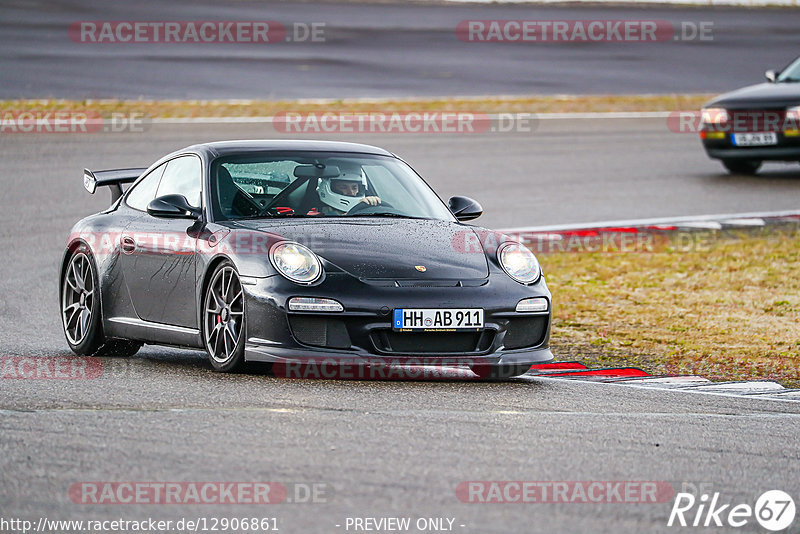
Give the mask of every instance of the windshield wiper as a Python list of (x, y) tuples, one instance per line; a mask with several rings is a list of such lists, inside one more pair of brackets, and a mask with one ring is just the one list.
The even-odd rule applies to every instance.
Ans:
[(348, 217), (391, 217), (395, 218), (416, 219), (422, 219), (422, 217), (416, 217), (408, 215), (401, 214), (393, 212), (373, 212), (369, 213), (363, 213), (347, 214), (343, 216)]
[[(296, 213), (273, 213), (265, 212), (253, 215), (238, 217), (232, 220), (249, 220), (267, 218), (295, 218), (308, 217), (302, 214)], [(308, 216), (309, 218), (314, 216)]]

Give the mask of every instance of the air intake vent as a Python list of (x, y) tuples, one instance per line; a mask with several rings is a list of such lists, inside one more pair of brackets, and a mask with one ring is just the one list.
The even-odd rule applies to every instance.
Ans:
[(461, 282), (457, 280), (397, 280), (396, 283), (398, 287), (461, 287)]
[(351, 340), (346, 327), (342, 320), (323, 317), (299, 315), (290, 315), (289, 318), (290, 327), (295, 338), (301, 343), (308, 345), (331, 348), (344, 349), (350, 348), (351, 344)]
[(544, 338), (546, 326), (549, 319), (546, 315), (534, 317), (510, 319), (506, 331), (503, 343), (506, 349), (514, 349), (530, 347), (534, 347), (541, 344)]
[(391, 330), (379, 330), (372, 332), (371, 336), (374, 344), (381, 352), (408, 354), (420, 354), (441, 355), (451, 353), (465, 353), (482, 352), (488, 350), (494, 338), (494, 332), (487, 330), (480, 332), (395, 332)]

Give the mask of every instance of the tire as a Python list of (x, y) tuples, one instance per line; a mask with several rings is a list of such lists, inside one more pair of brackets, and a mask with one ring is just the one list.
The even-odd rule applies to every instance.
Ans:
[(748, 175), (755, 175), (763, 162), (756, 160), (722, 160), (723, 165), (731, 174)]
[(479, 364), (472, 367), (472, 371), (484, 380), (501, 380), (508, 379), (525, 374), (531, 368), (532, 364), (519, 364), (483, 365)]
[(242, 370), (244, 366), (244, 352), (246, 336), (246, 327), (244, 295), (238, 273), (230, 262), (226, 261), (218, 265), (212, 274), (203, 299), (203, 336), (205, 348), (212, 366), (218, 372), (230, 372)]
[(105, 343), (100, 316), (100, 307), (96, 268), (94, 261), (85, 245), (82, 245), (73, 252), (64, 271), (60, 286), (60, 314), (66, 339), (72, 351), (79, 355), (92, 355)]
[(133, 356), (143, 344), (134, 341), (119, 339), (107, 339), (104, 335), (102, 327), (102, 314), (98, 288), (99, 286), (96, 265), (87, 246), (81, 244), (70, 257), (60, 283), (60, 297), (62, 325), (68, 344), (73, 352), (79, 355), (96, 356)]

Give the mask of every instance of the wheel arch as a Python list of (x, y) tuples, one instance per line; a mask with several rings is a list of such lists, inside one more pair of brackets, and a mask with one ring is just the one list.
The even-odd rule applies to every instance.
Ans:
[(100, 274), (98, 263), (91, 245), (81, 238), (76, 238), (69, 242), (63, 255), (59, 272), (58, 292), (59, 318), (63, 325), (63, 318), (62, 301), (64, 288), (66, 269), (71, 259), (81, 247), (85, 247), (86, 251), (86, 255), (94, 270), (95, 284), (95, 290), (97, 293), (97, 310), (99, 317), (98, 329), (101, 337), (105, 336), (106, 328), (103, 308), (103, 296), (104, 292), (102, 284), (102, 278)]
[(197, 318), (202, 340), (204, 341), (204, 303), (206, 292), (211, 280), (211, 277), (218, 266), (225, 262), (231, 263), (237, 271), (239, 270), (233, 259), (228, 256), (223, 254), (219, 254), (210, 260), (207, 264), (205, 268), (200, 286), (200, 290), (198, 296), (198, 304), (197, 308), (198, 312)]
[(207, 320), (206, 303), (206, 294), (212, 290), (211, 285), (216, 273), (224, 268), (233, 270), (237, 279), (241, 282), (240, 268), (234, 258), (220, 253), (208, 262), (202, 277), (202, 283), (198, 285), (201, 289), (199, 297), (198, 315), (199, 329), (202, 345), (208, 356), (213, 368), (218, 371), (226, 372), (242, 368), (245, 361), (245, 354), (244, 350), (247, 340), (247, 315), (246, 311), (247, 303), (246, 294), (240, 284), (242, 310), (243, 328), (239, 330), (238, 339), (229, 355), (227, 348), (228, 344), (226, 339), (225, 346), (225, 355), (227, 360), (222, 362), (215, 357), (216, 350), (208, 347), (206, 336), (206, 324)]
[(88, 244), (83, 240), (78, 238), (70, 242), (65, 249), (64, 253), (63, 253), (59, 271), (59, 290), (63, 281), (65, 271), (70, 259), (76, 250), (83, 245), (90, 248)]
[(63, 255), (59, 271), (58, 292), (59, 306), (61, 306), (63, 287), (65, 272), (70, 260), (77, 250), (83, 246), (87, 248), (87, 255), (94, 268), (96, 280), (96, 290), (98, 294), (98, 302), (101, 328), (105, 329), (103, 307), (103, 299), (104, 289), (102, 285), (102, 278), (100, 275), (98, 263), (91, 245), (81, 238), (76, 238), (68, 244)]

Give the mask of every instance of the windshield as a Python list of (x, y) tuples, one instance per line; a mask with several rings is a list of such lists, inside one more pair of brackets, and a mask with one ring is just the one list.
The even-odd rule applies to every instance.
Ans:
[(455, 220), (449, 210), (432, 190), (409, 166), (394, 157), (357, 154), (312, 152), (252, 154), (220, 157), (211, 164), (211, 200), (216, 221), (258, 218), (294, 217), (393, 217)]
[(800, 82), (800, 58), (798, 58), (782, 71), (779, 75), (776, 80), (778, 82)]

